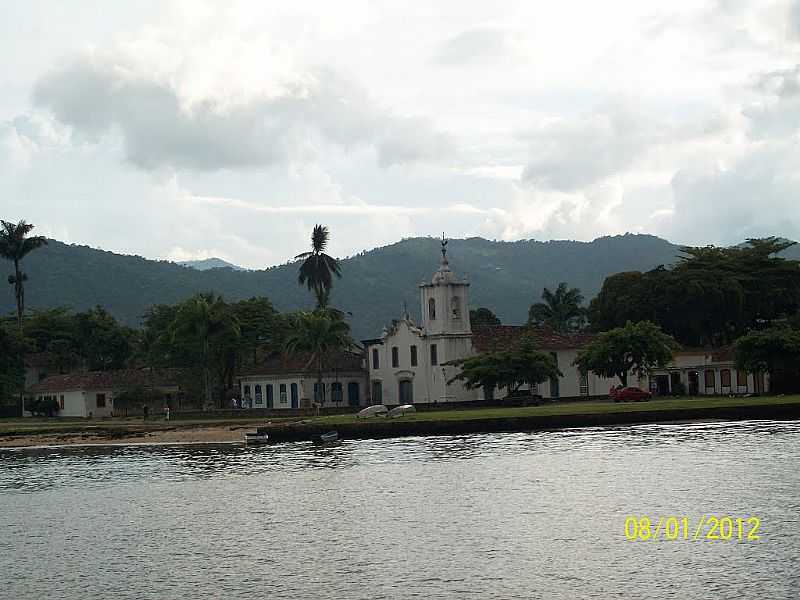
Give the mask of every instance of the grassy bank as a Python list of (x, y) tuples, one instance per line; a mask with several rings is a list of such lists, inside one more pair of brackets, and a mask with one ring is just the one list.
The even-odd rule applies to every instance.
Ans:
[(241, 440), (241, 430), (265, 426), (274, 441), (304, 440), (313, 435), (333, 429), (338, 430), (343, 438), (378, 438), (417, 435), (447, 435), (499, 431), (527, 431), (541, 429), (707, 419), (800, 419), (800, 396), (789, 396), (743, 398), (713, 397), (662, 399), (639, 403), (618, 403), (599, 401), (554, 403), (528, 407), (497, 407), (451, 410), (426, 410), (393, 419), (378, 418), (357, 419), (354, 414), (299, 418), (216, 418), (211, 412), (207, 418), (170, 421), (143, 421), (139, 419), (110, 419), (106, 420), (18, 419), (0, 421), (0, 440), (7, 444), (15, 439), (55, 438), (68, 443), (71, 439), (114, 440), (141, 437), (156, 440), (161, 436), (181, 434), (179, 439), (192, 441), (192, 431), (204, 431), (196, 436), (198, 441), (213, 441), (213, 428), (219, 432), (219, 441)]

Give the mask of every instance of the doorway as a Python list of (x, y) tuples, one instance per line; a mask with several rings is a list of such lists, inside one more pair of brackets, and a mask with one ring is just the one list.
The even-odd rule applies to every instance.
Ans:
[(699, 371), (690, 371), (688, 374), (688, 392), (690, 396), (695, 396), (699, 395)]
[(399, 383), (399, 404), (413, 404), (413, 385), (412, 381), (408, 380), (401, 380)]
[(360, 405), (359, 388), (359, 384), (356, 382), (348, 382), (348, 402), (350, 406), (354, 407)]

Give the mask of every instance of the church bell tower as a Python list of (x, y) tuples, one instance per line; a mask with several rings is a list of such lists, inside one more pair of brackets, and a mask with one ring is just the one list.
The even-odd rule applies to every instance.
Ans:
[(439, 269), (434, 273), (430, 283), (422, 282), (420, 288), (422, 323), (427, 335), (456, 335), (471, 334), (471, 328), (469, 314), (468, 289), (469, 285), (466, 278), (459, 280), (450, 268), (447, 256), (447, 245), (448, 241), (442, 234), (441, 251), (442, 256)]

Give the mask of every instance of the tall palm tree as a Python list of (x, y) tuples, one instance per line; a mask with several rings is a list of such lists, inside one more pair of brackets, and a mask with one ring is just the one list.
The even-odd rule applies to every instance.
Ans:
[(9, 284), (14, 285), (17, 308), (17, 317), (19, 330), (22, 331), (22, 324), (24, 309), (24, 282), (28, 279), (26, 274), (20, 269), (20, 263), (26, 255), (38, 248), (47, 244), (46, 238), (42, 236), (27, 236), (34, 229), (34, 225), (22, 220), (15, 224), (0, 219), (0, 256), (14, 262), (14, 274), (8, 277)]
[(298, 283), (305, 286), (315, 294), (318, 309), (323, 309), (327, 307), (330, 291), (333, 285), (333, 276), (341, 277), (341, 267), (338, 260), (324, 253), (330, 236), (328, 228), (322, 225), (315, 225), (311, 235), (312, 251), (298, 254), (295, 259), (303, 259), (298, 275)]
[(349, 350), (356, 346), (350, 335), (349, 325), (343, 320), (338, 312), (327, 309), (321, 309), (313, 312), (300, 312), (295, 319), (295, 325), (284, 342), (284, 351), (288, 354), (307, 354), (309, 358), (307, 365), (316, 367), (317, 377), (317, 389), (320, 395), (320, 404), (322, 399), (322, 382), (325, 363), (335, 352)]
[(543, 302), (533, 304), (530, 308), (528, 324), (536, 326), (546, 325), (561, 333), (565, 333), (579, 329), (583, 326), (585, 318), (585, 310), (581, 305), (584, 298), (578, 288), (568, 288), (567, 282), (561, 282), (554, 292), (545, 287), (542, 294)]
[(202, 370), (205, 407), (213, 406), (211, 375), (214, 363), (226, 362), (228, 350), (235, 349), (240, 333), (238, 322), (229, 307), (221, 298), (212, 294), (198, 294), (181, 304), (170, 327), (171, 341), (199, 353)]

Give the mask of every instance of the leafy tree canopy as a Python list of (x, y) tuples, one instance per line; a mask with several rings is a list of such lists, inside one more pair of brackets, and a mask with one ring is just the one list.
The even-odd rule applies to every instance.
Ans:
[(658, 325), (647, 321), (642, 321), (637, 323), (629, 322), (624, 326), (598, 334), (592, 342), (579, 352), (574, 362), (583, 372), (591, 371), (605, 378), (618, 377), (623, 385), (628, 385), (628, 373), (634, 373), (641, 377), (656, 368), (661, 368), (671, 361), (678, 346), (672, 337), (662, 332)]
[(532, 304), (529, 310), (528, 325), (539, 326), (546, 325), (559, 332), (564, 333), (579, 330), (585, 323), (585, 310), (581, 305), (583, 301), (583, 296), (578, 288), (569, 288), (566, 282), (561, 282), (554, 292), (545, 287), (542, 294), (543, 302)]
[(735, 362), (737, 368), (751, 373), (760, 372), (774, 373), (776, 369), (783, 368), (790, 365), (796, 365), (800, 360), (800, 331), (785, 326), (777, 326), (765, 330), (752, 332), (739, 338), (735, 344)]
[(501, 320), (488, 308), (481, 307), (476, 309), (470, 310), (470, 322), (473, 329), (484, 327), (499, 325), (501, 324)]

